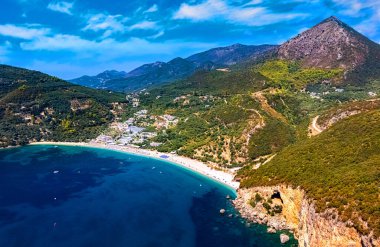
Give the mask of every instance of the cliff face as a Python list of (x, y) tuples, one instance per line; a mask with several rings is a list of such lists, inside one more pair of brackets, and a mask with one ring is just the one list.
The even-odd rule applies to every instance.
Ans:
[[(281, 229), (288, 229), (294, 232), (295, 237), (298, 239), (300, 247), (341, 247), (380, 246), (379, 240), (372, 239), (371, 236), (361, 236), (355, 229), (340, 221), (333, 210), (321, 213), (317, 213), (314, 205), (307, 200), (303, 191), (299, 189), (295, 189), (285, 186), (277, 186), (273, 187), (256, 187), (248, 189), (240, 189), (238, 192), (238, 197), (234, 202), (237, 209), (241, 212), (242, 216), (251, 221), (262, 224), (267, 224), (272, 229), (278, 230)], [(275, 206), (283, 208), (281, 212), (274, 210)], [(272, 209), (268, 210), (268, 204)]]

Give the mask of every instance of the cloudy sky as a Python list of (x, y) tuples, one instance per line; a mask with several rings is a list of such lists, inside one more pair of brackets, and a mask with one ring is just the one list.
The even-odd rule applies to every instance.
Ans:
[(115, 69), (128, 71), (144, 63), (158, 61), (166, 61), (178, 56), (186, 57), (196, 52), (219, 46), (231, 45), (235, 43), (250, 44), (279, 44), (300, 32), (316, 24), (325, 18), (334, 15), (355, 28), (376, 42), (380, 42), (380, 0), (374, 0), (169, 0), (154, 1), (146, 0), (66, 0), (62, 1), (42, 0), (1, 0), (0, 21), (0, 63), (39, 70), (65, 79), (69, 79), (86, 74), (93, 75), (107, 69)]

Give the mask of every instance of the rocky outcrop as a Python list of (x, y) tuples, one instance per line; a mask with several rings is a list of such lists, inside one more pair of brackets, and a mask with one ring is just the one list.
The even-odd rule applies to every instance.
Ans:
[(324, 114), (319, 118), (317, 118), (317, 122), (315, 123), (322, 129), (320, 130), (325, 130), (329, 128), (338, 122), (342, 120), (361, 113), (380, 108), (380, 99), (369, 99), (371, 100), (362, 101), (350, 102), (345, 105), (341, 106), (341, 108), (335, 109), (333, 109), (328, 112)]
[[(355, 247), (366, 246), (371, 247), (380, 246), (379, 239), (375, 239), (371, 236), (362, 236), (354, 228), (339, 220), (337, 213), (333, 210), (329, 210), (322, 213), (317, 213), (314, 204), (307, 199), (303, 191), (299, 189), (295, 189), (282, 185), (273, 187), (256, 187), (248, 189), (239, 189), (237, 198), (234, 202), (235, 207), (240, 211), (241, 215), (249, 221), (267, 225), (272, 229), (278, 230), (285, 229), (293, 231), (295, 236), (298, 240), (300, 247)], [(280, 205), (282, 210), (274, 210), (280, 208)]]
[(289, 241), (290, 240), (289, 236), (288, 236), (285, 234), (281, 234), (280, 236), (280, 240), (282, 244), (283, 244)]

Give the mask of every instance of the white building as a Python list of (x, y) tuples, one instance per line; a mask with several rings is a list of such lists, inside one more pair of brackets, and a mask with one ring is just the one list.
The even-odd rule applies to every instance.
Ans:
[(139, 98), (133, 98), (132, 101), (132, 106), (136, 108), (137, 107), (139, 107), (140, 103), (140, 102)]

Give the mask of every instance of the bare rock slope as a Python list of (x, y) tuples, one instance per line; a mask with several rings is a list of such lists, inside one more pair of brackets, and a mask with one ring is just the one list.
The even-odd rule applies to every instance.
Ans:
[(300, 61), (303, 66), (308, 67), (331, 68), (341, 68), (348, 72), (346, 78), (360, 78), (354, 74), (360, 74), (360, 77), (370, 77), (374, 78), (378, 73), (380, 66), (380, 45), (372, 41), (335, 17), (330, 17), (310, 29), (303, 32), (285, 43), (279, 47), (278, 52), (279, 58)]

